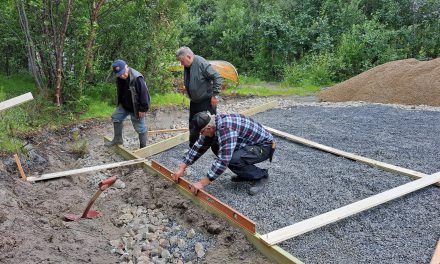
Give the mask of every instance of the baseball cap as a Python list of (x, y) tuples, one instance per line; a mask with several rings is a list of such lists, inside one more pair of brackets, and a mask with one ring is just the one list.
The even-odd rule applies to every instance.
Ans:
[(120, 77), (124, 72), (125, 74), (125, 68), (127, 64), (126, 63), (124, 60), (119, 59), (115, 61), (114, 61), (112, 65), (113, 71), (116, 75), (116, 77)]
[(192, 123), (194, 127), (198, 134), (206, 125), (208, 125), (211, 119), (210, 115), (206, 112), (200, 112), (196, 114), (195, 114), (192, 120)]

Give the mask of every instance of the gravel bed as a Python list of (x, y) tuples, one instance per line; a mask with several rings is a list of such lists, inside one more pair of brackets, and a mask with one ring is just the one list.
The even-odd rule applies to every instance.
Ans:
[[(249, 183), (232, 183), (229, 179), (232, 173), (228, 171), (205, 189), (255, 221), (259, 233), (263, 234), (359, 200), (411, 181), (409, 177), (386, 172), (363, 164), (277, 138), (278, 146), (273, 163), (265, 162), (259, 166), (269, 168), (270, 182), (265, 191), (253, 197), (246, 194)], [(285, 101), (280, 103), (284, 108), (272, 110), (256, 115), (256, 119), (265, 125), (333, 147), (396, 165), (430, 174), (440, 170), (438, 159), (440, 120), (439, 108), (415, 107), (403, 107), (390, 105), (355, 103), (342, 104), (296, 103), (292, 101)], [(439, 202), (440, 190), (436, 187), (429, 187), (362, 213), (281, 243), (280, 246), (306, 263), (429, 263), (440, 234)], [(176, 168), (187, 146), (187, 142), (153, 157), (172, 169)], [(190, 168), (189, 180), (195, 180), (203, 176), (215, 157), (209, 152)]]

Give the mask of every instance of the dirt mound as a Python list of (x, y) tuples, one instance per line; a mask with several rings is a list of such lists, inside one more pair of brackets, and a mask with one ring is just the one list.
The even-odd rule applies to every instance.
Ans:
[(440, 58), (429, 61), (419, 61), (415, 59), (409, 59), (390, 62), (380, 65), (336, 85), (319, 93), (318, 96), (320, 101), (336, 102), (349, 101), (361, 101), (383, 103), (390, 103), (412, 105), (421, 105), (440, 106)]

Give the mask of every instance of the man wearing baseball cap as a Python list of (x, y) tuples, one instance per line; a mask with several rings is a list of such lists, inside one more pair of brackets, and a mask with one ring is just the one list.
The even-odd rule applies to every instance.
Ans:
[(144, 78), (143, 75), (134, 69), (129, 67), (124, 60), (118, 59), (112, 63), (112, 70), (116, 76), (117, 98), (117, 107), (112, 115), (112, 119), (114, 127), (114, 136), (113, 140), (104, 144), (108, 147), (123, 144), (122, 132), (123, 128), (123, 122), (128, 115), (130, 115), (132, 124), (139, 137), (140, 148), (146, 147), (147, 137), (147, 128), (145, 122), (145, 117), (146, 113), (149, 109), (150, 103), (150, 98), (149, 91)]
[(193, 125), (200, 135), (197, 141), (186, 155), (176, 171), (172, 175), (176, 182), (184, 175), (185, 169), (196, 161), (210, 148), (218, 158), (212, 164), (206, 175), (202, 179), (191, 186), (191, 190), (195, 195), (201, 189), (212, 182), (228, 168), (237, 175), (230, 180), (234, 182), (248, 181), (253, 183), (251, 187), (248, 191), (249, 195), (254, 195), (263, 190), (265, 184), (268, 180), (268, 173), (267, 169), (262, 169), (254, 165), (269, 159), (271, 161), (275, 148), (274, 139), (272, 135), (260, 124), (253, 119), (239, 114), (226, 114), (212, 115), (207, 112), (198, 112), (191, 121)]

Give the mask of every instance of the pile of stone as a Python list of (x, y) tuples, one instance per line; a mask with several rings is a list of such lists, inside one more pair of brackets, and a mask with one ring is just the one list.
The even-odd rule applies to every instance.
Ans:
[(126, 232), (119, 238), (110, 241), (112, 248), (111, 252), (120, 255), (121, 263), (132, 263), (145, 264), (149, 263), (162, 264), (169, 263), (182, 264), (199, 263), (204, 259), (205, 253), (205, 248), (209, 247), (210, 242), (206, 240), (202, 234), (196, 233), (194, 229), (187, 229), (177, 224), (157, 209), (148, 209), (142, 206), (128, 206), (121, 209), (121, 215), (115, 220), (114, 224), (123, 228)]

